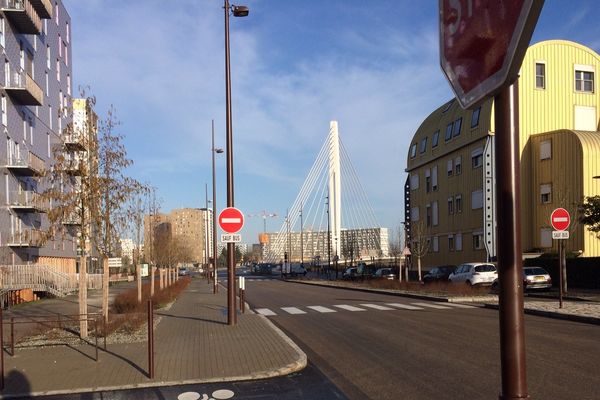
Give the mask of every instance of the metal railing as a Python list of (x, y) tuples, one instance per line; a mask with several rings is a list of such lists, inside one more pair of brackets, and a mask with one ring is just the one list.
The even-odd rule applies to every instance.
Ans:
[[(57, 271), (48, 266), (38, 265), (16, 265), (12, 266), (0, 266), (0, 287), (4, 290), (11, 290), (32, 289), (40, 291), (45, 291), (60, 297), (75, 292), (79, 289), (79, 274), (69, 274)], [(102, 274), (87, 274), (87, 289), (102, 289)]]
[(14, 155), (9, 155), (8, 158), (2, 163), (8, 168), (28, 168), (38, 174), (42, 174), (45, 169), (45, 164), (43, 160), (32, 152), (27, 152), (26, 154)]
[(8, 205), (12, 207), (24, 207), (33, 208), (42, 211), (47, 211), (49, 208), (49, 203), (46, 199), (45, 201), (40, 194), (34, 191), (30, 190), (16, 190), (10, 192)]
[(22, 229), (8, 234), (7, 241), (6, 240), (8, 246), (29, 247), (40, 247), (43, 245), (44, 237), (42, 230), (32, 229)]

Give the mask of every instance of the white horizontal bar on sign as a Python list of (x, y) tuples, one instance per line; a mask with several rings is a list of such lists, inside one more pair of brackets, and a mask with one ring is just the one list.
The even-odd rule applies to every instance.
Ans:
[(241, 223), (241, 218), (231, 218), (224, 217), (226, 218), (222, 218), (221, 221), (223, 223)]

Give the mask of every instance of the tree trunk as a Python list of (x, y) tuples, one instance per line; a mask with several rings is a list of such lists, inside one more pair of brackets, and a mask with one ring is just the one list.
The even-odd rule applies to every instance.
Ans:
[(79, 285), (79, 297), (80, 331), (80, 337), (84, 339), (88, 337), (87, 305), (87, 275), (86, 256), (84, 255), (80, 257)]
[(141, 265), (137, 263), (136, 268), (136, 273), (137, 289), (138, 303), (142, 303), (142, 289), (141, 270)]
[(420, 282), (422, 281), (421, 270), (421, 257), (417, 257), (418, 276), (419, 283)]
[(108, 313), (109, 281), (109, 271), (108, 258), (103, 256), (103, 268), (102, 301), (102, 310), (103, 316), (105, 323), (108, 323)]
[(399, 282), (402, 282), (403, 278), (402, 279), (403, 267), (403, 261), (401, 257), (400, 256), (399, 269)]
[(156, 267), (152, 266), (150, 268), (150, 297), (152, 298), (154, 295), (154, 283), (155, 279)]

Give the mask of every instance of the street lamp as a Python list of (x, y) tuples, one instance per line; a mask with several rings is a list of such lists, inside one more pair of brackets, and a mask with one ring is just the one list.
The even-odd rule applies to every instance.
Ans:
[(211, 150), (212, 158), (212, 200), (213, 205), (212, 220), (212, 237), (213, 271), (213, 292), (214, 294), (218, 293), (217, 261), (217, 257), (216, 253), (217, 251), (216, 228), (216, 194), (215, 171), (215, 154), (219, 154), (223, 153), (223, 149), (219, 148), (215, 148), (214, 141), (214, 120), (212, 120), (212, 146)]
[[(232, 123), (231, 100), (231, 82), (230, 59), (229, 22), (229, 13), (231, 12), (234, 17), (244, 17), (248, 15), (249, 11), (248, 6), (242, 6), (230, 5), (228, 0), (224, 0), (225, 45), (225, 66), (226, 100), (226, 146), (227, 172), (227, 207), (234, 207), (234, 190), (233, 167), (233, 142)], [(228, 325), (235, 325), (236, 321), (235, 296), (235, 243), (229, 242), (227, 246), (228, 280)]]

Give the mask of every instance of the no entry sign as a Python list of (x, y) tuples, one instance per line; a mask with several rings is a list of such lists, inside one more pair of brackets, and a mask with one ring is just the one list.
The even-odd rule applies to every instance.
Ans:
[(558, 231), (563, 231), (567, 229), (570, 223), (570, 215), (566, 209), (562, 208), (557, 208), (552, 212), (551, 217), (551, 223), (554, 229)]
[(233, 207), (229, 207), (222, 210), (218, 218), (219, 225), (223, 231), (233, 234), (239, 232), (242, 228), (244, 224), (244, 218), (243, 213), (238, 209)]

